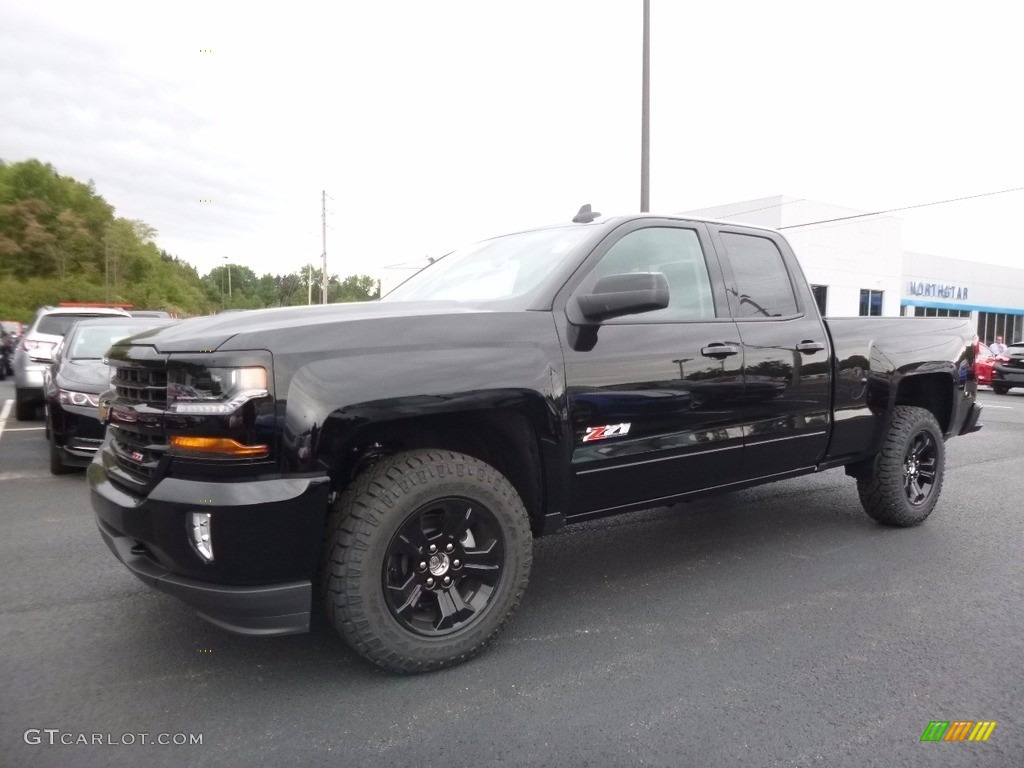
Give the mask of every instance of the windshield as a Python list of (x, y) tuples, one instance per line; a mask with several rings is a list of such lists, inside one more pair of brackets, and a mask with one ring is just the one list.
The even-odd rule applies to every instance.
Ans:
[(72, 360), (95, 359), (102, 359), (110, 347), (120, 340), (166, 323), (147, 324), (143, 323), (99, 325), (91, 323), (87, 326), (81, 326), (73, 330), (67, 341), (66, 356)]
[(570, 226), (512, 234), (492, 239), (455, 251), (436, 261), (387, 294), (383, 301), (415, 301), (452, 300), (472, 302), (505, 300), (528, 294), (557, 268), (566, 254), (594, 231), (588, 227)]

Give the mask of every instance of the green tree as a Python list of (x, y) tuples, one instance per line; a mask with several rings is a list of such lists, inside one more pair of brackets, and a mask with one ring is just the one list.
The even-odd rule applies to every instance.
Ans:
[[(311, 278), (313, 303), (320, 301), (321, 272), (310, 265), (289, 275), (257, 275), (249, 268), (235, 263), (224, 264), (202, 276), (189, 263), (157, 247), (157, 231), (143, 221), (117, 217), (113, 208), (98, 194), (92, 181), (85, 183), (60, 175), (52, 165), (34, 159), (14, 163), (0, 162), (0, 317), (28, 321), (38, 306), (69, 301), (124, 303), (147, 309), (164, 309), (180, 315), (204, 314), (222, 308), (252, 308), (305, 304), (309, 299)], [(379, 297), (378, 283), (367, 275), (353, 275), (342, 279), (332, 274), (327, 285), (329, 302), (364, 301)]]

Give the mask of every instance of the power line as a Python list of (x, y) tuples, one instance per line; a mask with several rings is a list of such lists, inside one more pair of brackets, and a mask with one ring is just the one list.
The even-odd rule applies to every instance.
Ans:
[(805, 198), (798, 198), (796, 199), (788, 200), (778, 203), (753, 209), (749, 209), (744, 211), (730, 212), (724, 215), (729, 217), (733, 217), (766, 210), (776, 209), (788, 204), (792, 204), (800, 202), (805, 202)]
[(879, 211), (798, 224), (778, 227), (779, 230), (839, 222), (874, 216), (885, 215), (897, 212), (940, 205), (991, 196), (1006, 194), (1015, 192), (1024, 191), (1024, 187), (1015, 188), (978, 194), (939, 201), (935, 201)]

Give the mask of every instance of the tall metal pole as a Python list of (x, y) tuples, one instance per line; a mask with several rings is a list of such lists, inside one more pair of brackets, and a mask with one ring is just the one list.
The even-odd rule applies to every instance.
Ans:
[(322, 240), (323, 244), (322, 261), (322, 304), (326, 304), (328, 297), (327, 261), (326, 240), (326, 193), (324, 189), (322, 192)]
[(104, 303), (109, 304), (109, 224), (105, 229), (104, 241), (105, 251), (105, 263), (104, 276), (105, 296)]
[(643, 0), (643, 33), (642, 56), (642, 105), (641, 148), (641, 175), (640, 212), (649, 212), (649, 206), (650, 122), (649, 114), (650, 98), (650, 0)]
[(307, 289), (308, 287), (307, 305), (311, 305), (312, 285), (312, 264), (309, 262), (307, 272)]

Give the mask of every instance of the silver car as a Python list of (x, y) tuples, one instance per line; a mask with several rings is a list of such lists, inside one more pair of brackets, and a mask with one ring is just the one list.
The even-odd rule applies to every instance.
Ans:
[(16, 417), (20, 422), (34, 419), (37, 406), (43, 402), (43, 388), (44, 372), (52, 361), (52, 353), (74, 323), (84, 318), (108, 316), (128, 316), (127, 312), (119, 308), (72, 306), (60, 307), (43, 307), (39, 309), (17, 346), (14, 357), (15, 383), (15, 403)]

